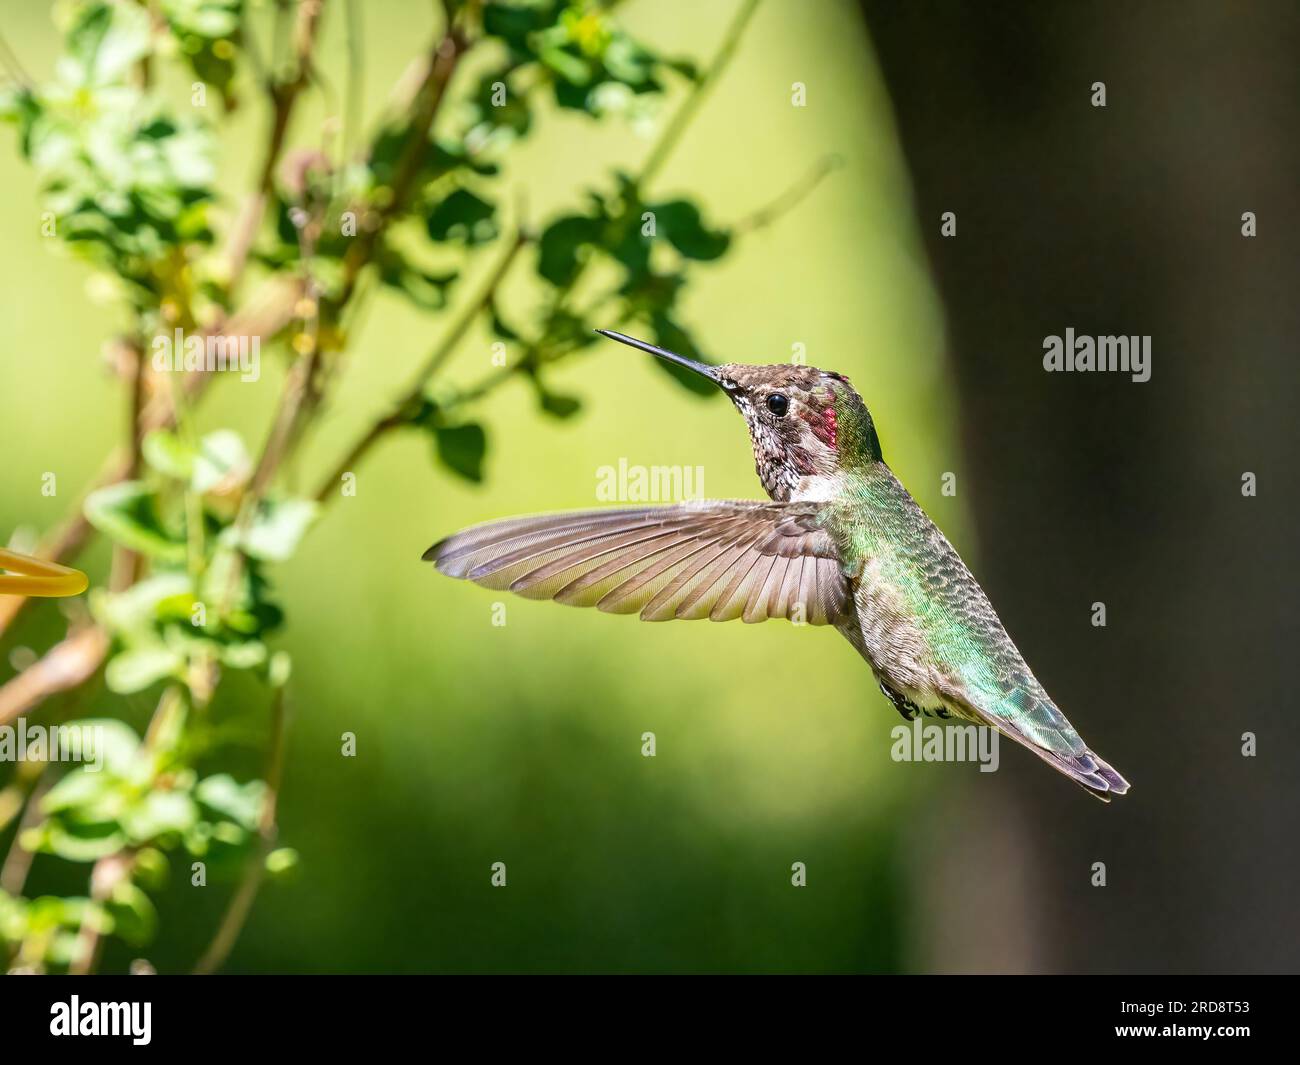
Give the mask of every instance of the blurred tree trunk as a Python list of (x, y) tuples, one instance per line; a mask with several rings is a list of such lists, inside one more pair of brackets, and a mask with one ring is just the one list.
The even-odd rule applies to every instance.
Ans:
[[(929, 967), (1089, 971), (1294, 971), (1298, 958), (1296, 651), (1296, 399), (1300, 272), (1300, 7), (1293, 3), (977, 4), (861, 0), (915, 182), (916, 210), (948, 317), (950, 359), (961, 391), (964, 453), (952, 460), (981, 534), (974, 567), (1027, 659), (1087, 740), (1133, 782), (1131, 795), (1104, 808), (1004, 743), (1002, 771), (969, 787), (970, 806), (930, 814), (943, 831), (934, 849)], [(1152, 378), (1043, 372), (1043, 339), (1070, 327), (1080, 334), (1152, 336)], [(1108, 887), (1091, 886), (1091, 863), (1105, 861)], [(956, 212), (957, 236), (940, 236), (940, 215)], [(1243, 498), (1242, 473), (1258, 475), (1258, 498)], [(1258, 735), (1259, 756), (1242, 757), (1244, 732)], [(1107, 605), (1107, 627), (1090, 624), (1095, 602)], [(1245, 211), (1257, 216), (1258, 236), (1242, 236)], [(1106, 107), (1092, 106), (1094, 82), (1105, 82)]]

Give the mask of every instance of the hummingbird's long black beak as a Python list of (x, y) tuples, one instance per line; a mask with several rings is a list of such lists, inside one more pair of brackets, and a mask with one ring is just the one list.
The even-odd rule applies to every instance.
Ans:
[(597, 329), (594, 331), (608, 338), (644, 351), (694, 372), (721, 386), (721, 379), (718, 371), (715, 367), (695, 361), (668, 350), (611, 330)]

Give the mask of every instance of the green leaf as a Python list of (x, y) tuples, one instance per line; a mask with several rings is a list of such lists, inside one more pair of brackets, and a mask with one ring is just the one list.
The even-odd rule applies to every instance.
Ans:
[(212, 839), (222, 844), (232, 847), (240, 847), (246, 842), (251, 831), (233, 821), (223, 820), (215, 823), (212, 827)]
[(232, 669), (241, 670), (252, 670), (262, 666), (267, 662), (268, 654), (266, 645), (261, 640), (247, 640), (222, 645), (220, 656), (222, 664)]
[(587, 323), (582, 317), (558, 308), (549, 315), (539, 347), (548, 352), (565, 353), (595, 344), (602, 339)]
[(554, 2), (549, 2), (521, 5), (493, 2), (484, 7), (482, 14), (484, 32), (488, 35), (501, 38), (519, 52), (529, 52), (529, 38), (533, 33), (554, 25), (562, 5)]
[(494, 205), (466, 189), (460, 188), (452, 192), (433, 209), (427, 220), (427, 230), (431, 239), (438, 241), (457, 240), (469, 245), (492, 241), (498, 234)]
[(418, 306), (427, 310), (440, 310), (446, 305), (448, 288), (456, 281), (459, 275), (457, 271), (442, 273), (429, 272), (411, 264), (401, 254), (385, 246), (379, 254), (378, 263), (380, 280), (385, 284), (402, 292)]
[(218, 774), (206, 778), (198, 783), (194, 793), (199, 802), (215, 812), (224, 816), (250, 832), (257, 829), (262, 813), (267, 793), (266, 784), (258, 779), (241, 784), (228, 774)]
[(483, 480), (483, 464), (486, 451), (486, 433), (482, 426), (476, 423), (467, 423), (463, 425), (435, 427), (436, 448), (439, 459), (452, 471), (469, 480), (477, 483)]
[(592, 114), (596, 114), (599, 95), (593, 87), (583, 84), (577, 84), (565, 79), (556, 79), (553, 86), (555, 103), (561, 108), (567, 110), (582, 111)]
[(536, 385), (540, 407), (545, 414), (561, 419), (566, 419), (577, 414), (582, 409), (582, 401), (576, 397), (555, 393), (548, 390), (538, 381)]
[[(652, 321), (656, 344), (699, 362), (710, 362), (701, 353), (688, 333), (666, 314), (655, 314)], [(662, 359), (654, 359), (654, 363), (690, 391), (709, 397), (717, 395), (720, 391), (715, 384), (697, 374)]]
[(716, 259), (725, 254), (730, 242), (730, 235), (724, 232), (709, 230), (704, 226), (699, 209), (694, 204), (684, 200), (677, 200), (651, 206), (656, 218), (657, 232), (663, 236), (686, 258), (704, 261)]
[(575, 397), (551, 393), (544, 393), (541, 399), (541, 406), (544, 412), (554, 417), (564, 419), (574, 416), (581, 410), (582, 404), (580, 400)]
[[(482, 176), (494, 176), (501, 170), (499, 165), (483, 158), (480, 153), (471, 154), (461, 141), (444, 137), (437, 141), (426, 158), (426, 168), (431, 179), (445, 175), (460, 167), (464, 167)], [(489, 79), (487, 86), (490, 93), (492, 79), (488, 75)], [(492, 108), (496, 111), (503, 111), (507, 108)]]
[(698, 66), (694, 61), (688, 58), (664, 59), (664, 65), (691, 81), (700, 81), (700, 74)]
[[(482, 75), (475, 90), (467, 102), (467, 107), (472, 108), (473, 118), (468, 124), (475, 141), (497, 134), (507, 134), (512, 138), (522, 137), (529, 132), (533, 119), (526, 92), (513, 90), (508, 86), (514, 63), (508, 63), (504, 66), (492, 69)], [(479, 157), (470, 157), (457, 164), (469, 166), (477, 172), (483, 173), (485, 165)]]
[(28, 918), (28, 907), (24, 899), (12, 897), (0, 889), (0, 940), (20, 941), (26, 937), (29, 925)]
[(269, 875), (275, 876), (282, 875), (297, 866), (299, 861), (298, 852), (292, 848), (277, 848), (269, 853), (265, 860), (265, 867)]
[(105, 906), (112, 923), (112, 933), (131, 946), (143, 946), (152, 941), (157, 929), (157, 911), (146, 893), (138, 886), (129, 880), (124, 880), (115, 886)]
[(98, 920), (102, 915), (97, 912), (97, 907), (90, 899), (78, 897), (39, 896), (27, 904), (27, 923), (32, 932), (46, 932), (62, 926), (77, 928), (85, 922), (97, 929), (103, 929)]
[(120, 796), (121, 780), (110, 773), (93, 772), (83, 765), (70, 771), (51, 788), (41, 800), (40, 809), (47, 814), (76, 810), (82, 820), (101, 821), (114, 819), (124, 804), (124, 798)]
[[(88, 775), (109, 778), (130, 778), (138, 763), (140, 739), (133, 729), (122, 721), (104, 718), (87, 718), (63, 727), (72, 727), (91, 732), (93, 741), (82, 740), (83, 750), (89, 750), (88, 742), (93, 742), (97, 760), (102, 759), (104, 769)], [(59, 808), (51, 804), (51, 797), (63, 786), (62, 780), (47, 795), (42, 810), (53, 812)], [(68, 774), (65, 781), (77, 774), (87, 772), (87, 767), (79, 767)]]
[(581, 249), (600, 240), (602, 229), (602, 220), (586, 216), (572, 215), (555, 220), (542, 234), (539, 241), (538, 273), (546, 280), (560, 288), (570, 283), (576, 275), (582, 260), (580, 254)]
[(267, 682), (274, 688), (282, 688), (289, 682), (292, 671), (292, 659), (289, 652), (280, 650), (271, 655), (267, 667)]
[(241, 0), (162, 0), (162, 12), (174, 29), (208, 39), (230, 38), (238, 31)]
[(639, 274), (630, 274), (620, 288), (620, 294), (626, 297), (630, 310), (634, 315), (652, 319), (656, 316), (670, 313), (686, 280), (684, 273), (655, 273), (647, 271)]
[(151, 647), (134, 648), (122, 651), (110, 660), (105, 671), (105, 683), (111, 691), (120, 694), (127, 694), (141, 691), (166, 678), (179, 676), (184, 665), (183, 656), (162, 644)]
[(30, 158), (33, 132), (44, 113), (42, 104), (29, 89), (15, 86), (6, 86), (0, 90), (0, 119), (16, 123), (19, 133), (19, 148), (24, 158)]
[(160, 561), (183, 562), (187, 555), (184, 541), (172, 536), (163, 526), (157, 508), (157, 501), (146, 485), (137, 481), (125, 481), (96, 490), (86, 498), (83, 509), (88, 521), (99, 530), (121, 545)]
[(284, 561), (291, 557), (320, 510), (318, 503), (307, 499), (289, 499), (276, 501), (263, 501), (256, 516), (240, 538), (238, 546), (249, 556), (266, 561)]
[(616, 81), (635, 87), (645, 86), (652, 78), (657, 59), (626, 35), (620, 34), (613, 37), (604, 51), (602, 59), (607, 72)]
[(202, 599), (208, 603), (230, 602), (230, 609), (221, 615), (220, 621), (231, 633), (250, 638), (262, 636), (280, 625), (283, 620), (283, 611), (267, 599), (268, 587), (260, 572), (260, 561), (251, 557), (241, 561), (233, 543), (233, 531), (222, 534), (228, 540), (215, 555), (204, 576)]
[(134, 64), (149, 52), (149, 16), (141, 7), (132, 4), (93, 2), (82, 5), (67, 36), (68, 54), (82, 85), (101, 85), (121, 81)]
[(147, 842), (169, 832), (184, 833), (198, 821), (198, 809), (190, 795), (176, 791), (151, 791), (122, 814), (118, 821), (130, 840), (137, 843)]
[(125, 637), (127, 642), (139, 642), (148, 638), (155, 632), (155, 622), (165, 616), (173, 616), (182, 605), (187, 615), (194, 596), (189, 576), (183, 572), (163, 572), (142, 581), (123, 592), (111, 593), (100, 590), (92, 600), (92, 609), (97, 619), (116, 636)]
[(194, 463), (191, 486), (194, 491), (201, 494), (211, 491), (228, 478), (242, 483), (251, 474), (251, 459), (240, 436), (232, 430), (218, 430), (203, 437)]
[(570, 85), (585, 87), (592, 85), (594, 75), (593, 66), (587, 60), (564, 49), (551, 47), (543, 49), (539, 57), (543, 64)]
[(132, 872), (135, 879), (143, 886), (158, 891), (165, 886), (170, 867), (169, 860), (164, 852), (155, 847), (146, 846), (136, 849)]
[(196, 456), (194, 449), (184, 442), (171, 430), (157, 429), (147, 433), (142, 442), (142, 455), (147, 464), (156, 471), (173, 479), (188, 482), (192, 473)]
[(489, 300), (488, 307), (491, 325), (494, 334), (503, 340), (512, 341), (519, 341), (522, 337), (503, 319), (494, 294)]
[(126, 843), (126, 837), (114, 822), (85, 823), (52, 821), (22, 834), (22, 844), (25, 849), (54, 854), (71, 862), (92, 862), (118, 852)]
[[(139, 741), (128, 727), (119, 722), (104, 720), (88, 720), (60, 727), (64, 730), (78, 728), (81, 732), (81, 763), (68, 771), (43, 798), (40, 805), (41, 812), (59, 820), (86, 823), (116, 822), (124, 810), (134, 803), (138, 785), (147, 782), (151, 769), (147, 759), (139, 757)], [(72, 750), (68, 736), (62, 738), (65, 750)]]

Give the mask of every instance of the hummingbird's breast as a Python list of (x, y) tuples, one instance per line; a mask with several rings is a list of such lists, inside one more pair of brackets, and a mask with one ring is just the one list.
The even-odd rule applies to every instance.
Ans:
[(866, 562), (853, 585), (854, 618), (840, 629), (872, 668), (878, 680), (922, 710), (928, 712), (955, 712), (957, 708), (949, 704), (943, 693), (954, 689), (953, 679), (947, 666), (937, 658), (930, 635), (901, 593), (896, 581), (886, 575), (884, 565), (878, 559)]

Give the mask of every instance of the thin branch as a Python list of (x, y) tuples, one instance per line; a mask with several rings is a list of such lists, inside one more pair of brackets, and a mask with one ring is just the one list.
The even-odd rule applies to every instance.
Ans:
[(300, 93), (307, 84), (313, 69), (313, 55), (325, 0), (300, 0), (294, 34), (296, 66), (294, 76), (283, 82), (273, 83), (267, 87), (272, 103), (272, 118), (267, 147), (264, 151), (254, 191), (247, 200), (232, 233), (228, 254), (229, 288), (233, 290), (242, 276), (254, 240), (273, 190), (275, 168), (283, 151), (291, 119)]
[[(362, 271), (380, 245), (389, 224), (407, 205), (427, 151), (431, 129), (445, 94), (446, 87), (468, 46), (458, 28), (450, 25), (433, 51), (427, 77), (417, 93), (414, 116), (392, 187), (392, 195), (377, 223), (356, 240), (344, 258), (344, 278), (339, 296), (333, 301), (331, 313), (336, 315), (352, 298)], [(314, 407), (312, 388), (321, 357), (320, 344), (313, 342), (310, 352), (295, 363), (294, 371), (286, 385), (274, 427), (259, 460), (243, 510), (251, 516), (249, 506), (255, 504), (300, 437), (299, 429), (305, 413)]]
[(364, 111), (364, 87), (363, 22), (357, 0), (345, 0), (347, 66), (345, 109), (341, 142), (341, 155), (344, 160), (348, 159), (353, 151)]
[(142, 344), (134, 340), (128, 345), (130, 357), (129, 393), (128, 456), (128, 477), (134, 477), (138, 471), (141, 460), (141, 448), (144, 431), (144, 412), (146, 404), (147, 371)]
[[(458, 392), (447, 405), (448, 409), (461, 407), (480, 400), (510, 379), (522, 372), (534, 367), (535, 351), (531, 348), (513, 362), (486, 375), (478, 383)], [(549, 358), (543, 361), (542, 366), (551, 363), (572, 353), (581, 346), (576, 343), (571, 343), (554, 351)], [(613, 326), (623, 326), (632, 318), (632, 314), (626, 310), (607, 324)]]
[(428, 65), (413, 102), (414, 111), (406, 143), (398, 162), (388, 204), (380, 211), (378, 220), (357, 238), (344, 258), (343, 281), (337, 304), (342, 307), (350, 299), (362, 271), (371, 260), (390, 222), (406, 207), (427, 154), (431, 131), (449, 83), (469, 45), (458, 27), (449, 26), (429, 57)]
[(484, 281), (474, 299), (469, 302), (417, 374), (406, 394), (406, 401), (418, 400), (428, 382), (454, 352), (478, 314), (487, 309), (522, 248), (529, 242), (530, 238), (526, 230), (520, 227), (507, 249), (493, 270)]
[(90, 897), (91, 905), (81, 924), (68, 968), (68, 975), (87, 975), (95, 970), (103, 944), (102, 906), (111, 897), (118, 886), (130, 877), (135, 858), (134, 851), (122, 850), (97, 860), (92, 868)]
[(683, 135), (710, 91), (730, 62), (749, 22), (758, 7), (760, 0), (744, 0), (735, 15), (711, 64), (701, 76), (694, 89), (676, 113), (646, 160), (641, 171), (641, 179), (644, 183), (655, 176)]
[(0, 725), (4, 725), (38, 705), (50, 696), (79, 686), (95, 674), (102, 663), (109, 647), (108, 635), (97, 625), (88, 625), (70, 634), (48, 650), (39, 660), (0, 687)]
[[(469, 45), (460, 30), (450, 23), (431, 53), (427, 71), (413, 101), (414, 113), (392, 187), (392, 194), (376, 223), (354, 242), (344, 259), (343, 281), (339, 295), (333, 302), (329, 313), (336, 315), (353, 299), (363, 268), (370, 263), (392, 220), (407, 206), (427, 152), (431, 130), (452, 76)], [(260, 458), (242, 511), (248, 518), (279, 466), (285, 461), (300, 438), (300, 428), (306, 413), (315, 407), (314, 380), (322, 359), (320, 345), (314, 342), (309, 353), (297, 361), (286, 385), (271, 433)]]
[(244, 15), (239, 31), (242, 48), (247, 57), (255, 79), (264, 84), (270, 80), (270, 75), (266, 61), (262, 53), (252, 26), (252, 19), (248, 17), (248, 10), (245, 6)]
[(55, 782), (55, 776), (48, 772), (49, 766), (47, 762), (40, 764), (39, 772), (26, 799), (26, 805), (16, 828), (14, 836), (0, 871), (0, 891), (12, 897), (20, 896), (23, 892), (29, 870), (34, 859), (34, 853), (25, 849), (20, 842), (21, 838), (29, 828), (34, 827), (41, 815), (40, 802)]
[(32, 91), (35, 86), (33, 79), (29, 76), (23, 67), (16, 53), (9, 45), (6, 39), (0, 34), (0, 61), (8, 70), (15, 81), (27, 91)]
[(240, 882), (230, 901), (211, 942), (192, 970), (197, 975), (212, 974), (224, 964), (248, 917), (264, 876), (266, 859), (274, 845), (277, 833), (276, 819), (278, 800), (282, 782), (288, 714), (286, 691), (282, 687), (277, 689), (272, 706), (272, 735), (264, 777), (267, 787), (258, 827), (258, 839)]
[(468, 301), (445, 335), (416, 374), (411, 384), (389, 413), (375, 421), (351, 446), (333, 473), (322, 481), (314, 497), (319, 502), (325, 502), (345, 474), (352, 471), (374, 444), (390, 431), (405, 424), (404, 412), (421, 399), (428, 382), (454, 352), (473, 322), (488, 307), (519, 253), (529, 239), (522, 227), (472, 300)]
[(735, 222), (731, 227), (733, 233), (742, 235), (754, 232), (770, 225), (803, 202), (830, 173), (844, 165), (842, 156), (832, 154), (824, 157), (806, 174), (767, 205)]
[[(272, 429), (264, 446), (251, 480), (249, 492), (245, 496), (245, 510), (255, 506), (259, 502), (277, 469), (289, 450), (289, 442), (295, 434), (320, 358), (321, 348), (314, 331), (302, 334), (309, 337), (310, 351), (295, 360), (285, 384)], [(312, 322), (317, 320), (313, 313)]]
[(406, 421), (399, 415), (388, 415), (377, 420), (354, 442), (336, 468), (334, 473), (323, 479), (313, 498), (319, 503), (325, 503), (345, 474), (354, 470), (361, 460), (378, 441), (390, 431), (403, 425)]

